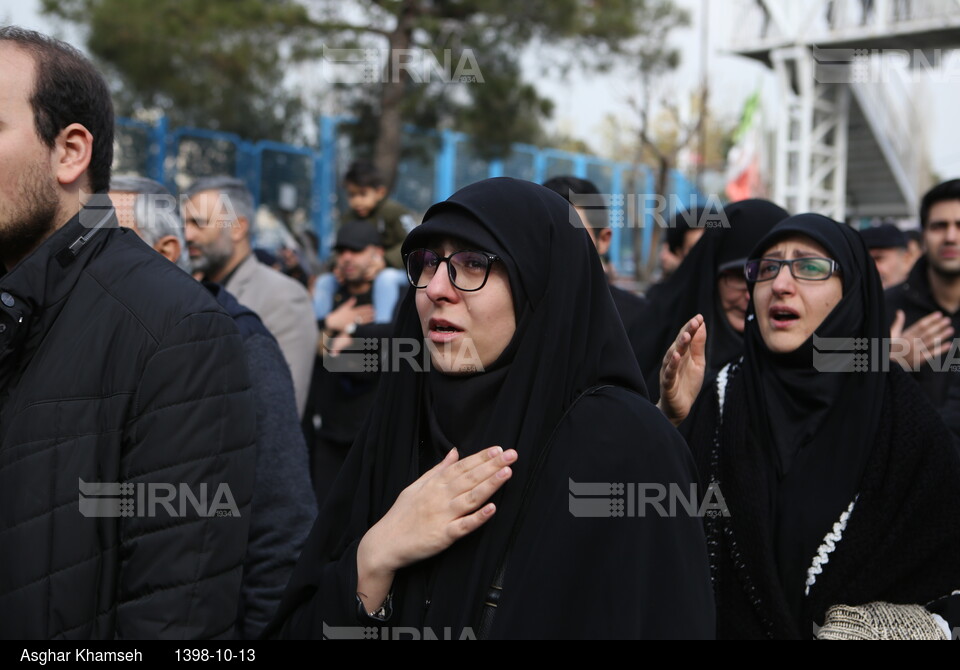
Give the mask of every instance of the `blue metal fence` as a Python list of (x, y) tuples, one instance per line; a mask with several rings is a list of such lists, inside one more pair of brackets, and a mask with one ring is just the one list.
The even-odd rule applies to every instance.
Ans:
[[(176, 194), (198, 177), (214, 174), (230, 174), (246, 180), (258, 206), (265, 204), (275, 212), (302, 212), (319, 238), (321, 258), (328, 254), (342, 199), (339, 180), (353, 156), (340, 128), (353, 120), (347, 117), (320, 117), (318, 149), (269, 141), (252, 143), (234, 134), (195, 128), (170, 129), (166, 118), (161, 117), (154, 125), (123, 118), (118, 119), (115, 171), (143, 174), (166, 184)], [(636, 263), (633, 250), (633, 236), (640, 234), (643, 258), (649, 251), (658, 209), (647, 200), (653, 192), (653, 174), (649, 167), (554, 149), (517, 144), (507, 159), (486, 161), (471, 151), (468, 135), (452, 131), (422, 131), (410, 128), (405, 135), (405, 143), (416, 150), (400, 164), (392, 197), (421, 215), (431, 203), (445, 199), (462, 187), (486, 177), (510, 176), (540, 183), (553, 176), (571, 174), (592, 180), (603, 193), (609, 194), (613, 237), (609, 259), (620, 273), (633, 273)], [(671, 174), (668, 210), (661, 215), (668, 220), (678, 202), (682, 207), (698, 199), (696, 189), (679, 171)]]

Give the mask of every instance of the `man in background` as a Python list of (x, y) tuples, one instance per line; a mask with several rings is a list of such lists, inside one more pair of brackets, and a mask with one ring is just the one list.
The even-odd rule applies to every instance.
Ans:
[(318, 334), (309, 295), (304, 287), (295, 280), (261, 263), (253, 252), (252, 242), (254, 215), (252, 195), (241, 180), (229, 177), (211, 177), (197, 180), (187, 191), (183, 214), (188, 252), (194, 273), (206, 280), (222, 284), (243, 305), (254, 311), (277, 341), (291, 372), (299, 416), (303, 415), (313, 368)]
[[(324, 340), (323, 349), (314, 371), (313, 391), (308, 409), (312, 412), (311, 421), (305, 423), (304, 430), (311, 444), (311, 473), (318, 504), (322, 504), (371, 408), (379, 380), (379, 372), (353, 368), (350, 364), (362, 359), (354, 350), (356, 342), (371, 338), (378, 344), (390, 334), (396, 308), (409, 286), (405, 273), (385, 266), (384, 252), (376, 226), (367, 221), (352, 221), (339, 228), (334, 246), (335, 271), (318, 278), (315, 288), (315, 309)], [(376, 349), (363, 350), (369, 355)]]
[(888, 289), (901, 283), (907, 278), (911, 268), (906, 235), (896, 226), (890, 223), (860, 230), (859, 232), (868, 250), (876, 265), (884, 289)]
[(885, 294), (888, 318), (893, 318), (891, 354), (895, 361), (914, 373), (914, 377), (956, 436), (960, 437), (960, 372), (954, 370), (953, 360), (942, 363), (946, 355), (955, 360), (958, 355), (953, 339), (960, 330), (960, 178), (939, 184), (925, 194), (921, 202), (920, 217), (925, 253), (916, 263), (904, 282), (888, 290)]
[[(558, 176), (550, 179), (542, 185), (564, 197), (572, 206), (571, 216), (578, 216), (581, 223), (590, 236), (601, 258), (608, 254), (612, 238), (612, 231), (609, 226), (609, 213), (607, 207), (601, 202), (602, 196), (595, 184), (588, 180), (570, 176)], [(610, 291), (635, 354), (639, 356), (640, 329), (644, 326), (640, 320), (645, 303), (645, 299), (611, 284)], [(588, 207), (576, 204), (592, 200), (592, 205)]]

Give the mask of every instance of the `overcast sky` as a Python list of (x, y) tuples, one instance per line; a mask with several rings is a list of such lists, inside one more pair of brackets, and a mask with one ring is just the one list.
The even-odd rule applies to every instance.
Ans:
[[(603, 75), (572, 72), (565, 77), (538, 77), (538, 60), (551, 57), (548, 52), (538, 51), (525, 54), (524, 61), (542, 93), (556, 102), (554, 122), (559, 129), (585, 140), (599, 152), (605, 150), (600, 137), (605, 116), (612, 115), (627, 120), (634, 119), (627, 103), (633, 81), (628, 70), (622, 69)], [(708, 3), (710, 32), (708, 73), (711, 84), (711, 107), (720, 118), (737, 119), (746, 97), (759, 88), (763, 93), (769, 124), (774, 118), (773, 107), (778, 91), (770, 71), (761, 65), (729, 54), (742, 0), (712, 0)], [(960, 177), (960, 133), (956, 120), (960, 102), (960, 51), (945, 59), (948, 64), (917, 89), (925, 91), (916, 102), (926, 116), (926, 133), (934, 170), (944, 178)], [(701, 0), (675, 0), (692, 12), (693, 26), (677, 33), (670, 40), (683, 50), (681, 69), (670, 79), (673, 90), (685, 99), (700, 80), (701, 42)], [(39, 15), (39, 0), (0, 0), (0, 20), (47, 32), (53, 31), (50, 21)], [(77, 35), (68, 33), (62, 37), (75, 42)]]

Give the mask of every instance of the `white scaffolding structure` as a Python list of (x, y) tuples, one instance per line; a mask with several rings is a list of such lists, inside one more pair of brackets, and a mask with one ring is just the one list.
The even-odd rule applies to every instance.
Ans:
[(778, 84), (778, 99), (774, 199), (793, 212), (814, 211), (842, 220), (848, 216), (913, 216), (922, 190), (930, 184), (917, 91), (898, 74), (939, 60), (942, 50), (960, 46), (960, 0), (753, 0), (740, 2), (739, 43), (733, 45), (736, 53), (763, 62), (774, 70)]

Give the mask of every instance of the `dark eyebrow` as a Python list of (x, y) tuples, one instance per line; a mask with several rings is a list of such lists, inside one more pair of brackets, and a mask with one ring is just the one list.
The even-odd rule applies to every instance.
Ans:
[[(824, 257), (819, 254), (821, 253), (808, 248), (806, 249), (794, 249), (792, 255), (793, 259), (802, 258), (817, 258)], [(763, 257), (765, 258), (780, 259), (784, 257), (782, 251), (773, 251), (766, 253)]]
[(795, 249), (793, 255), (794, 258), (820, 258), (829, 257), (829, 253), (825, 256), (820, 254), (820, 252), (818, 252), (808, 248), (809, 249)]

